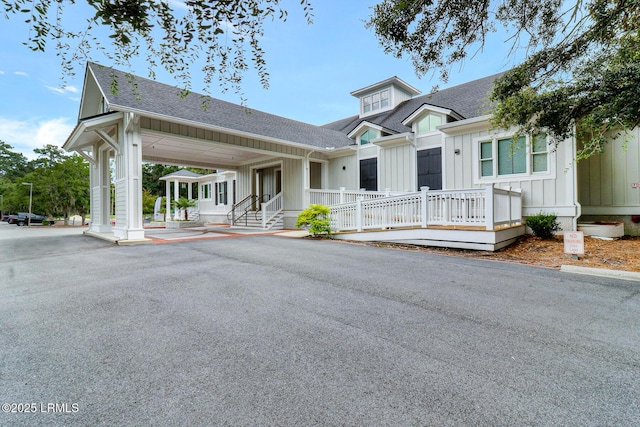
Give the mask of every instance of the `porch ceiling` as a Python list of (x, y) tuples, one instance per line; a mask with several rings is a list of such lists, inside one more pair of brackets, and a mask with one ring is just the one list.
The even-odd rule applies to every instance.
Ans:
[(236, 169), (241, 165), (268, 157), (266, 153), (258, 152), (222, 143), (192, 138), (184, 138), (174, 135), (142, 130), (142, 160), (147, 162), (199, 167), (217, 169)]

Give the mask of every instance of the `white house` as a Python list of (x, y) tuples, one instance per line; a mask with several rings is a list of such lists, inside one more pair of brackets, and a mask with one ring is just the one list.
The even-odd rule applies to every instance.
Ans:
[[(351, 92), (358, 100), (359, 110), (353, 116), (321, 126), (306, 124), (193, 93), (181, 98), (177, 88), (91, 63), (87, 66), (78, 123), (63, 148), (81, 153), (91, 164), (91, 232), (112, 234), (120, 240), (143, 239), (140, 174), (142, 161), (200, 167), (233, 173), (233, 188), (226, 187), (228, 205), (235, 210), (234, 218), (249, 209), (260, 209), (259, 227), (283, 226), (293, 228), (297, 214), (312, 202), (335, 205), (332, 209), (333, 226), (349, 238), (416, 241), (432, 244), (493, 249), (506, 245), (524, 232), (521, 217), (540, 212), (557, 214), (565, 230), (576, 230), (578, 220), (613, 218), (625, 220), (627, 235), (640, 232), (640, 154), (638, 129), (625, 142), (625, 151), (618, 140), (610, 143), (605, 153), (577, 165), (574, 159), (578, 141), (570, 140), (552, 145), (545, 134), (523, 136), (514, 141), (511, 131), (490, 129), (487, 96), (498, 74), (425, 95), (396, 76)], [(115, 158), (116, 224), (109, 225), (109, 158)], [(213, 195), (213, 188), (198, 193)]]

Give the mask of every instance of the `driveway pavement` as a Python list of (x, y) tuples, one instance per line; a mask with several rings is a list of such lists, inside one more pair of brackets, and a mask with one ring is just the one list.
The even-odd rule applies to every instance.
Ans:
[(12, 230), (0, 224), (0, 405), (0, 425), (48, 426), (57, 425), (187, 425), (191, 426), (408, 425), (546, 425), (640, 425), (640, 283), (570, 274), (550, 270), (342, 243), (264, 235), (230, 239), (196, 240), (165, 245), (119, 246), (82, 235), (74, 229)]

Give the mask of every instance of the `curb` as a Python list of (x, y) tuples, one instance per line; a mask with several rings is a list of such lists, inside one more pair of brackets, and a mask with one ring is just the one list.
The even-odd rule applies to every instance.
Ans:
[(561, 265), (560, 271), (568, 273), (582, 274), (589, 275), (635, 281), (640, 281), (640, 273), (636, 272), (632, 272), (616, 270), (611, 270), (598, 268), (582, 267), (570, 265)]

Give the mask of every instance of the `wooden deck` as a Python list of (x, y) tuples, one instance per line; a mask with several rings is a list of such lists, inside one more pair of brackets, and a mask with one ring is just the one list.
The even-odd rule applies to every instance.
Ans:
[(357, 232), (353, 231), (343, 231), (333, 234), (334, 238), (343, 240), (364, 241), (376, 241), (401, 243), (428, 246), (491, 251), (498, 250), (509, 245), (525, 234), (525, 225), (503, 226), (497, 227), (492, 230), (486, 230), (485, 227), (456, 225), (454, 226), (431, 226), (427, 228), (415, 227), (404, 227)]

